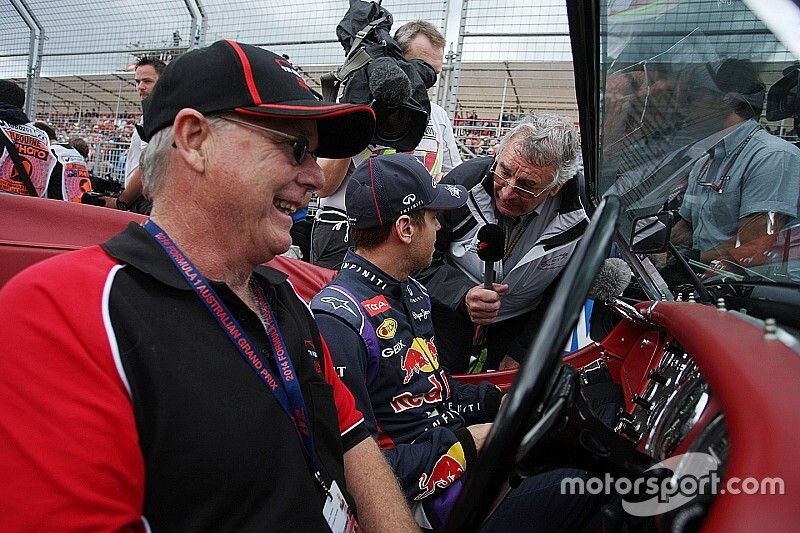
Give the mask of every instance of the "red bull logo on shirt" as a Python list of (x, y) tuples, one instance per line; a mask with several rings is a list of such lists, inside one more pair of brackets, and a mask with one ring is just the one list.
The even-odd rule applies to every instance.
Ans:
[(416, 337), (413, 341), (402, 360), (402, 367), (405, 373), (403, 383), (407, 384), (415, 374), (433, 372), (439, 368), (438, 357), (438, 353), (433, 343), (422, 338)]
[(426, 376), (431, 387), (428, 391), (421, 394), (413, 394), (408, 390), (394, 397), (391, 402), (392, 409), (396, 414), (407, 410), (421, 407), (425, 404), (437, 404), (449, 398), (451, 393), (448, 382), (443, 370), (439, 370), (437, 380), (437, 373)]
[(423, 499), (431, 495), (438, 489), (444, 489), (450, 485), (464, 473), (466, 467), (466, 463), (462, 446), (460, 442), (456, 442), (435, 463), (430, 473), (423, 472), (418, 483), (420, 489), (422, 493), (414, 498), (417, 500)]

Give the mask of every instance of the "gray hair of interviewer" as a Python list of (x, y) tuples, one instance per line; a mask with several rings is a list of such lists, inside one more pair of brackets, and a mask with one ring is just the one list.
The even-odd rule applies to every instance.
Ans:
[(503, 138), (497, 151), (496, 159), (500, 158), (507, 147), (516, 143), (519, 155), (531, 164), (541, 167), (555, 165), (556, 169), (555, 175), (550, 185), (554, 187), (562, 185), (575, 175), (577, 171), (578, 133), (571, 120), (552, 114), (541, 113), (533, 115), (524, 116)]

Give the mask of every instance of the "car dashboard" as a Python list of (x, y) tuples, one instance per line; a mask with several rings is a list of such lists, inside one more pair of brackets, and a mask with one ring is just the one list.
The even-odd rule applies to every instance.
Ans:
[(772, 524), (794, 524), (795, 513), (780, 494), (734, 494), (725, 490), (731, 480), (781, 478), (780, 486), (789, 493), (800, 480), (795, 453), (793, 430), (800, 421), (796, 376), (800, 375), (800, 353), (793, 338), (785, 334), (770, 321), (762, 322), (737, 312), (693, 302), (646, 302), (636, 306), (644, 320), (635, 323), (628, 319), (622, 320), (606, 338), (566, 357), (564, 361), (585, 374), (603, 366), (622, 389), (625, 402), (614, 431), (635, 443), (639, 451), (674, 469), (674, 476), (681, 476), (681, 464), (668, 459), (701, 452), (712, 458), (721, 483), (712, 493), (699, 496), (691, 505), (657, 516), (660, 530), (684, 530), (677, 524), (687, 524), (689, 514), (702, 516), (703, 530), (725, 531), (745, 526), (762, 527), (767, 516)]

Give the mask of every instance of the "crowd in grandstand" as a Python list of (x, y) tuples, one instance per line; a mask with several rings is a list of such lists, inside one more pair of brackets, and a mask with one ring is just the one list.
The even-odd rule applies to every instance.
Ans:
[[(37, 118), (51, 125), (61, 139), (77, 136), (83, 137), (89, 142), (129, 142), (135, 125), (141, 119), (141, 113), (123, 112), (118, 114), (110, 113), (99, 113), (93, 110), (81, 113), (77, 109), (74, 113), (56, 112), (40, 113)], [(454, 131), (457, 141), (475, 155), (494, 155), (494, 150), (500, 139), (523, 114), (503, 113), (500, 117), (484, 115), (480, 116), (474, 111), (464, 112), (458, 110), (453, 121)]]
[(50, 112), (46, 114), (40, 113), (38, 118), (55, 128), (59, 138), (77, 136), (83, 137), (89, 142), (129, 142), (135, 123), (140, 119), (141, 113), (126, 112), (117, 114), (109, 113), (99, 113), (93, 110), (88, 112), (82, 113), (77, 110), (73, 113)]
[[(83, 112), (76, 110), (72, 112), (56, 112), (40, 113), (37, 118), (53, 127), (60, 142), (75, 137), (81, 137), (90, 145), (90, 152), (87, 161), (92, 169), (96, 166), (103, 175), (111, 173), (113, 177), (121, 179), (121, 174), (115, 170), (118, 165), (124, 169), (124, 154), (136, 124), (141, 119), (141, 113), (127, 112), (115, 113), (99, 113), (94, 110)], [(458, 111), (453, 121), (455, 138), (461, 149), (463, 159), (486, 155), (494, 156), (500, 139), (522, 114), (504, 113), (500, 116), (488, 116), (484, 113), (480, 116), (474, 111)]]

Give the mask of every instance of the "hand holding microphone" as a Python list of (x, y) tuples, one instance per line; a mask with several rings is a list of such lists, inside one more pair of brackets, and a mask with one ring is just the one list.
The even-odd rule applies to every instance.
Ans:
[(494, 283), (491, 289), (486, 289), (483, 284), (475, 286), (468, 291), (465, 297), (465, 301), (468, 313), (472, 322), (478, 325), (487, 325), (492, 323), (497, 316), (500, 308), (500, 295), (504, 293), (508, 290), (508, 285)]

